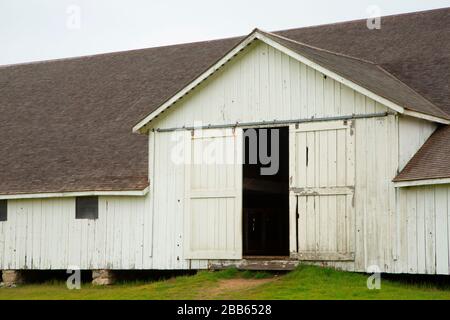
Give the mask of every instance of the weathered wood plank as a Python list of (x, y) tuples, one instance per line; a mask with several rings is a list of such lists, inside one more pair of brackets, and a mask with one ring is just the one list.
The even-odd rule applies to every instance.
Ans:
[(448, 250), (448, 237), (449, 233), (448, 226), (448, 200), (447, 196), (448, 194), (446, 186), (437, 186), (435, 189), (435, 212), (436, 220), (435, 224), (436, 232), (436, 274), (448, 274), (449, 259)]
[(291, 258), (300, 260), (301, 261), (354, 261), (355, 257), (355, 256), (354, 252), (347, 253), (331, 252), (299, 252), (295, 254), (291, 254)]
[(283, 260), (275, 260), (253, 259), (250, 260), (244, 259), (242, 260), (213, 260), (208, 263), (208, 268), (212, 270), (222, 270), (230, 268), (236, 268), (240, 270), (246, 270), (263, 271), (267, 270), (282, 271), (286, 270), (287, 271), (293, 270), (301, 263), (297, 260), (289, 260), (291, 259)]

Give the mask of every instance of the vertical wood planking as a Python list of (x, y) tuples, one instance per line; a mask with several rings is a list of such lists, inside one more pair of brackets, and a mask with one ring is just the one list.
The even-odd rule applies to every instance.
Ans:
[(0, 269), (4, 269), (5, 259), (4, 255), (5, 251), (5, 236), (6, 234), (5, 227), (7, 223), (8, 222), (4, 222), (0, 223)]
[[(389, 223), (390, 227), (388, 231), (391, 239), (390, 246), (390, 252), (389, 254), (391, 267), (391, 271), (396, 272), (396, 263), (398, 259), (397, 252), (398, 243), (396, 237), (400, 223), (397, 218), (398, 218), (397, 212), (398, 206), (397, 191), (390, 177), (396, 176), (398, 171), (398, 155), (399, 151), (398, 128), (398, 115), (389, 115), (387, 121), (387, 138), (391, 143), (386, 143), (387, 153), (387, 175), (388, 179), (387, 181), (388, 203)], [(403, 261), (403, 269), (407, 269), (407, 261)]]
[[(6, 239), (0, 243), (1, 267), (9, 269), (46, 269), (53, 270), (60, 269), (65, 270), (70, 266), (74, 266), (84, 269), (114, 268), (119, 269), (135, 268), (139, 264), (138, 255), (134, 255), (135, 248), (140, 248), (143, 239), (136, 230), (141, 224), (135, 218), (144, 213), (146, 198), (126, 197), (113, 197), (106, 199), (99, 197), (99, 220), (75, 220), (75, 198), (8, 200), (8, 222), (0, 224), (1, 235), (0, 239)], [(128, 238), (134, 240), (122, 242), (128, 253), (127, 261), (115, 261), (118, 253), (110, 249), (117, 249), (119, 242), (114, 241), (113, 234), (109, 235), (109, 230), (113, 230), (114, 226), (122, 229), (122, 234), (126, 234)], [(117, 225), (111, 215), (114, 211), (108, 210), (107, 203), (111, 201), (116, 202), (112, 205), (121, 212), (116, 217), (125, 217), (134, 222), (126, 224), (123, 220)]]
[(425, 238), (426, 240), (425, 216), (425, 194), (422, 188), (417, 193), (417, 259), (418, 263), (417, 268), (418, 273), (426, 273), (426, 243)]
[(408, 207), (407, 196), (404, 190), (398, 190), (399, 194), (398, 215), (399, 215), (398, 220), (403, 222), (401, 227), (397, 230), (395, 239), (398, 245), (396, 249), (396, 256), (395, 271), (400, 272), (408, 268), (409, 261), (414, 265), (413, 256), (409, 251), (409, 245), (410, 237), (412, 240), (412, 235), (410, 235), (408, 231), (412, 231), (415, 226), (412, 226), (410, 221), (411, 219), (410, 215), (412, 208)]
[(447, 225), (448, 231), (447, 235), (448, 239), (448, 242), (447, 249), (449, 261), (448, 262), (448, 274), (450, 274), (450, 187), (447, 186), (447, 219), (448, 223)]
[(447, 188), (441, 186), (435, 187), (435, 206), (436, 228), (436, 234), (435, 238), (436, 244), (436, 274), (448, 274), (449, 269), (448, 242), (448, 236), (449, 232), (448, 227), (448, 199), (447, 197), (448, 193)]
[[(139, 268), (140, 264), (148, 268), (173, 269), (207, 265), (207, 260), (186, 261), (183, 256), (182, 226), (184, 205), (184, 169), (170, 164), (165, 166), (173, 143), (167, 138), (154, 138), (162, 144), (157, 149), (154, 170), (150, 170), (153, 187), (147, 201), (109, 199), (102, 202), (99, 222), (84, 222), (74, 220), (74, 200), (31, 200), (27, 206), (24, 201), (9, 201), (10, 215), (7, 223), (0, 223), (0, 264), (12, 268), (25, 264), (32, 268), (49, 267), (64, 267), (70, 263), (88, 266), (133, 267)], [(444, 229), (450, 225), (448, 185), (438, 190), (433, 187), (427, 192), (421, 188), (413, 188), (397, 196), (406, 198), (401, 219), (392, 216), (395, 199), (395, 191), (390, 182), (394, 174), (395, 161), (389, 157), (396, 154), (395, 146), (400, 145), (398, 161), (400, 168), (436, 128), (433, 123), (400, 116), (398, 143), (393, 143), (396, 129), (390, 118), (385, 124), (373, 119), (356, 120), (356, 152), (355, 227), (349, 227), (357, 233), (355, 270), (364, 271), (367, 264), (381, 264), (382, 269), (392, 271), (393, 257), (400, 259), (395, 264), (395, 272), (445, 272), (445, 262), (449, 254), (449, 238)], [(324, 79), (322, 74), (262, 44), (255, 43), (249, 47), (247, 60), (242, 54), (201, 85), (177, 106), (160, 117), (156, 126), (163, 127), (188, 125), (200, 119), (205, 124), (218, 124), (239, 121), (254, 121), (293, 118), (305, 118), (321, 115), (341, 115), (387, 111), (384, 107), (329, 78)], [(315, 143), (316, 136), (305, 135), (301, 138), (311, 142), (312, 168), (299, 177), (310, 186), (344, 180), (339, 174), (340, 154), (336, 152), (336, 179), (332, 163), (324, 172), (323, 162), (314, 155), (325, 152), (333, 158), (332, 137)], [(326, 201), (319, 200), (320, 213), (317, 219), (332, 221), (323, 227), (328, 231), (333, 220), (333, 208), (350, 204), (350, 200), (329, 197)], [(301, 216), (298, 226), (302, 228), (301, 219), (316, 219), (307, 213), (315, 204), (314, 198), (303, 197), (299, 204)], [(320, 245), (332, 246), (329, 235), (320, 239)], [(315, 238), (315, 229), (304, 232), (305, 237)], [(53, 243), (55, 237), (68, 239), (60, 243)], [(135, 234), (128, 234), (137, 225), (141, 226)], [(336, 230), (342, 227), (337, 217)], [(342, 265), (351, 270), (351, 263)], [(407, 143), (408, 138), (415, 143)], [(55, 254), (59, 249), (63, 253)]]
[[(301, 221), (299, 216), (296, 214), (305, 214), (304, 208), (299, 205), (297, 197), (294, 193), (290, 191), (289, 200), (289, 248), (291, 253), (294, 253), (298, 251), (298, 244), (300, 240), (300, 225), (305, 217)], [(295, 169), (295, 160), (297, 156), (296, 151), (297, 153), (298, 148), (296, 147), (297, 143), (297, 135), (295, 129), (295, 125), (290, 125), (289, 128), (289, 186), (290, 189), (296, 185), (299, 178), (299, 173)], [(307, 235), (304, 232), (302, 235), (303, 236)]]
[(432, 122), (415, 118), (409, 117), (399, 117), (399, 133), (398, 137), (399, 141), (399, 170), (402, 170), (412, 157), (417, 151), (425, 142), (435, 130), (437, 128), (437, 124)]
[(435, 196), (434, 191), (432, 187), (424, 187), (425, 199), (425, 231), (426, 237), (425, 241), (426, 271), (429, 274), (434, 274), (436, 270), (436, 254), (435, 221)]
[[(298, 225), (298, 242), (299, 252), (307, 254), (313, 253), (325, 256), (329, 254), (340, 253), (349, 255), (354, 253), (354, 203), (353, 194), (327, 193), (321, 195), (315, 192), (309, 194), (296, 194), (297, 190), (305, 187), (319, 190), (332, 190), (338, 187), (346, 187), (353, 191), (355, 185), (354, 144), (355, 129), (352, 122), (345, 122), (337, 121), (333, 123), (325, 123), (291, 126), (291, 134), (296, 143), (292, 146), (294, 156), (290, 158), (291, 164), (291, 173), (295, 178), (290, 185), (294, 188), (293, 195), (298, 197), (299, 220)], [(347, 263), (346, 267), (353, 269), (352, 263)]]
[[(414, 188), (410, 190), (399, 190), (400, 204), (400, 210), (406, 210), (406, 232), (400, 232), (400, 234), (407, 234), (406, 239), (402, 238), (400, 243), (408, 248), (407, 253), (407, 269), (408, 273), (418, 273), (418, 257), (417, 252), (418, 237), (421, 236), (418, 232), (417, 213), (417, 192)], [(401, 259), (405, 259), (404, 254), (398, 258)], [(402, 222), (402, 215), (400, 220)]]
[(356, 224), (355, 228), (356, 234), (355, 240), (356, 244), (355, 249), (355, 269), (358, 270), (363, 271), (367, 270), (366, 261), (366, 247), (367, 245), (365, 235), (366, 237), (366, 200), (367, 178), (367, 174), (358, 174), (361, 172), (366, 172), (366, 155), (368, 146), (366, 142), (366, 119), (355, 121), (355, 129), (357, 133), (355, 139), (355, 172), (356, 170), (355, 179), (355, 214)]
[(442, 274), (449, 274), (449, 244), (448, 227), (449, 223), (448, 219), (449, 213), (449, 185), (444, 185), (440, 186), (430, 186), (403, 188), (399, 190), (399, 211), (407, 211), (407, 224), (403, 226), (402, 234), (407, 233), (407, 240), (401, 239), (402, 247), (407, 247), (407, 268), (401, 272), (413, 273)]

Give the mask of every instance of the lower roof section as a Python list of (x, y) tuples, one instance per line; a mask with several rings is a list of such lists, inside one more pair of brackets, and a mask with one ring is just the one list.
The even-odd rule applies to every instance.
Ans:
[(0, 200), (26, 199), (34, 199), (57, 198), (75, 197), (96, 196), (113, 196), (117, 197), (122, 196), (133, 196), (138, 197), (147, 195), (148, 191), (148, 187), (143, 190), (138, 190), (116, 191), (95, 191), (73, 192), (46, 193), (26, 194), (4, 195), (0, 195)]
[(450, 126), (442, 126), (436, 130), (417, 153), (413, 157), (401, 172), (397, 176), (394, 180), (398, 186), (401, 185), (408, 185), (404, 183), (400, 184), (401, 182), (427, 180), (429, 181), (433, 181), (436, 183), (424, 183), (416, 182), (413, 184), (409, 182), (409, 185), (419, 185), (430, 184), (445, 183), (445, 179), (450, 178)]
[(419, 180), (405, 181), (395, 182), (395, 187), (399, 188), (404, 187), (411, 187), (426, 186), (435, 185), (446, 184), (450, 184), (450, 178), (443, 178), (439, 179), (431, 179)]
[[(38, 172), (36, 173), (19, 170), (16, 173), (4, 174), (5, 178), (0, 180), (0, 199), (11, 198), (26, 198), (26, 195), (35, 195), (31, 198), (54, 197), (58, 197), (81, 193), (82, 194), (94, 195), (93, 193), (113, 194), (114, 193), (139, 193), (149, 187), (148, 176), (116, 176), (106, 175), (102, 176), (98, 174), (89, 176), (89, 173), (81, 175), (72, 174), (70, 168), (58, 174), (58, 170), (51, 170), (51, 168), (37, 168)], [(36, 176), (42, 174), (42, 179)], [(107, 163), (104, 167), (107, 168)]]

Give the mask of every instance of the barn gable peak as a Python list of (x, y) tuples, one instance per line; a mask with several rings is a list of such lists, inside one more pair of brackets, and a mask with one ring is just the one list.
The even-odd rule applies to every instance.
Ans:
[(308, 45), (282, 36), (255, 28), (252, 32), (204, 72), (172, 96), (133, 127), (133, 132), (144, 133), (148, 131), (150, 123), (162, 113), (193, 90), (243, 51), (254, 42), (258, 40), (278, 50), (335, 80), (399, 113), (439, 123), (450, 124), (450, 116), (380, 66), (372, 62)]

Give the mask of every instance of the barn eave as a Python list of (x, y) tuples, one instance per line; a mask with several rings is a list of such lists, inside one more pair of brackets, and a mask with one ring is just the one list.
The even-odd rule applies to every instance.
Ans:
[(6, 194), (0, 195), (0, 200), (26, 199), (36, 199), (57, 198), (80, 197), (94, 196), (98, 196), (137, 197), (142, 197), (147, 195), (149, 191), (149, 186), (143, 190), (137, 190), (115, 191), (84, 191), (62, 192), (34, 193), (20, 194)]

